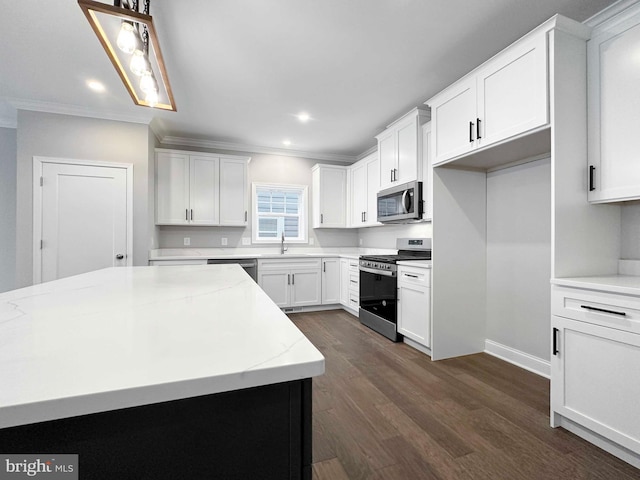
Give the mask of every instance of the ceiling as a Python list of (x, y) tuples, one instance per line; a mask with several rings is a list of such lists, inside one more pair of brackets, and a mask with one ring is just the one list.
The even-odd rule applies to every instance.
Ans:
[[(0, 0), (3, 13), (0, 17), (0, 125), (7, 125), (16, 108), (66, 113), (149, 123), (160, 137), (184, 142), (242, 145), (249, 151), (273, 151), (304, 152), (310, 156), (328, 154), (347, 161), (375, 146), (375, 137), (393, 120), (423, 102), (556, 13), (582, 21), (614, 2), (609, 0), (193, 0), (188, 1), (151, 0), (151, 8), (178, 109), (177, 113), (135, 107), (75, 0)], [(100, 80), (107, 88), (101, 95), (85, 87), (88, 79)], [(294, 115), (307, 111), (312, 119), (303, 125)], [(291, 141), (289, 148), (282, 145), (284, 138)]]

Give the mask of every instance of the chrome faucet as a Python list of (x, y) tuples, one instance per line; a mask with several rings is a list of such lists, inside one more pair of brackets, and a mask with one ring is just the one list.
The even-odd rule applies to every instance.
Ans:
[(283, 230), (282, 232), (281, 239), (281, 254), (284, 254), (288, 249), (289, 248), (285, 248), (284, 243), (285, 239), (285, 235)]

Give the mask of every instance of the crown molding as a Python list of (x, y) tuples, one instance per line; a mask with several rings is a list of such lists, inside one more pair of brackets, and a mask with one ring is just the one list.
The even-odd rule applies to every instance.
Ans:
[(33, 100), (10, 98), (4, 98), (5, 101), (18, 110), (23, 110), (57, 114), (76, 116), (134, 123), (145, 124), (149, 124), (154, 116), (152, 112), (138, 115), (134, 114), (126, 114), (115, 112), (110, 112), (78, 106)]
[(354, 155), (347, 155), (327, 153), (309, 152), (305, 151), (253, 145), (193, 138), (173, 136), (163, 136), (159, 138), (161, 144), (166, 145), (185, 146), (211, 149), (253, 153), (274, 155), (307, 158), (317, 160), (329, 161), (350, 164), (354, 163), (358, 158)]
[(360, 154), (356, 157), (358, 161), (378, 151), (378, 146), (376, 145), (372, 146), (372, 147)]
[(583, 22), (586, 25), (590, 27), (596, 27), (600, 25), (633, 5), (638, 3), (638, 0), (620, 0), (616, 2), (597, 13)]

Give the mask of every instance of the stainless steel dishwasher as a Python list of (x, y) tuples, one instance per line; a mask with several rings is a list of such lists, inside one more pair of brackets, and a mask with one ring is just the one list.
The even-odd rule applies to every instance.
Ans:
[(257, 269), (257, 259), (253, 258), (240, 258), (238, 259), (208, 259), (206, 264), (239, 264), (251, 277), (258, 284)]

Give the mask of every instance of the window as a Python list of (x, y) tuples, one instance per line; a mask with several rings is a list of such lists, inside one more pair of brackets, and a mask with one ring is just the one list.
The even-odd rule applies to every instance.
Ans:
[(286, 243), (307, 243), (307, 186), (262, 184), (253, 183), (253, 243), (280, 243), (283, 231)]

